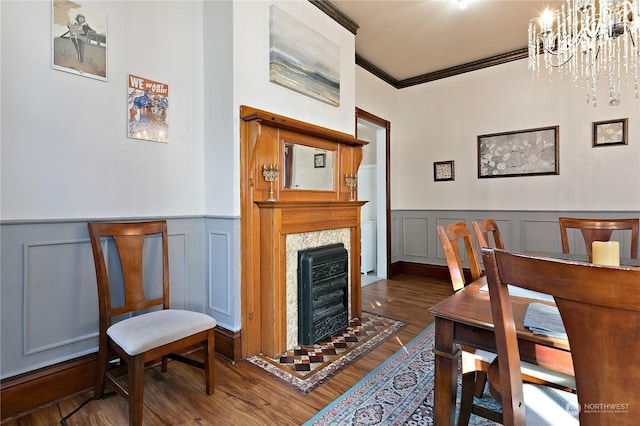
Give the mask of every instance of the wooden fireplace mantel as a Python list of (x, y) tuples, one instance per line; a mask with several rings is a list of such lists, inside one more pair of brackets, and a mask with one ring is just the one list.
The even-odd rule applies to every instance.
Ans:
[[(240, 111), (241, 123), (241, 242), (242, 356), (247, 357), (260, 353), (275, 356), (286, 350), (286, 236), (290, 234), (348, 228), (350, 233), (350, 292), (352, 317), (361, 316), (360, 275), (360, 210), (366, 201), (352, 200), (353, 194), (344, 179), (345, 175), (356, 175), (362, 158), (362, 146), (367, 143), (342, 133), (243, 106)], [(283, 189), (279, 178), (274, 182), (272, 191), (275, 201), (268, 201), (271, 187), (262, 174), (262, 164), (277, 165), (283, 171), (283, 145), (285, 141), (330, 151), (334, 153), (333, 190), (321, 190)]]

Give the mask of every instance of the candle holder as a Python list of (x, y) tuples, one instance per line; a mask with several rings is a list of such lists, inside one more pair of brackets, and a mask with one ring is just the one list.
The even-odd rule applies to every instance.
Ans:
[(356, 186), (357, 182), (357, 175), (353, 174), (345, 174), (345, 183), (346, 185), (349, 189), (349, 201), (355, 201), (354, 190)]
[(262, 173), (265, 181), (269, 182), (269, 193), (268, 197), (266, 201), (272, 202), (276, 201), (274, 194), (274, 189), (273, 182), (278, 179), (279, 173), (279, 169), (278, 165), (268, 164), (270, 165), (262, 164)]

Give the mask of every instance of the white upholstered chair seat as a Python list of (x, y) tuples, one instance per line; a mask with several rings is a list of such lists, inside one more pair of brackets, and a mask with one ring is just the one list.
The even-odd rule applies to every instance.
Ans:
[(149, 350), (215, 327), (216, 323), (215, 319), (205, 314), (191, 311), (172, 309), (151, 312), (125, 319), (114, 324), (107, 329), (108, 336), (128, 354), (133, 356)]
[(542, 426), (564, 426), (579, 425), (579, 406), (576, 394), (541, 385), (523, 384), (523, 394), (525, 405), (525, 417), (527, 425)]
[[(521, 370), (523, 374), (569, 389), (576, 389), (575, 378), (574, 376), (555, 371), (533, 364), (527, 362), (521, 361)], [(498, 354), (478, 349), (474, 353), (476, 360), (491, 364)]]

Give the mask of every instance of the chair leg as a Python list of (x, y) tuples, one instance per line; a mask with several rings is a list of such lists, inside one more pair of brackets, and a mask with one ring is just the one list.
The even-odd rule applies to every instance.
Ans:
[(128, 367), (129, 416), (130, 426), (142, 426), (143, 404), (144, 376), (144, 371), (145, 363), (143, 355), (139, 355), (130, 359)]
[(472, 413), (474, 392), (477, 375), (477, 372), (467, 372), (462, 375), (461, 393), (461, 397), (458, 421), (458, 426), (464, 426), (468, 425)]
[(487, 382), (487, 372), (485, 371), (477, 371), (476, 374), (476, 379), (475, 383), (474, 396), (475, 396), (479, 398), (484, 394), (484, 390)]
[(96, 375), (94, 389), (94, 399), (100, 399), (103, 397), (105, 390), (105, 375), (107, 371), (108, 367), (109, 359), (109, 350), (106, 344), (100, 344), (99, 349), (97, 363)]
[(214, 360), (215, 350), (215, 338), (213, 330), (209, 330), (207, 336), (207, 340), (203, 344), (204, 365), (205, 381), (206, 391), (207, 395), (213, 395), (215, 388)]

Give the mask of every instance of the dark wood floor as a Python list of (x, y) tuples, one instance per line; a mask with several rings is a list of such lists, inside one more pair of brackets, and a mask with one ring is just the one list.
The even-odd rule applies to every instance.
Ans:
[[(204, 380), (200, 370), (178, 363), (170, 363), (168, 373), (161, 373), (159, 367), (149, 367), (146, 372), (144, 398), (144, 425), (300, 425), (351, 387), (434, 321), (427, 309), (452, 293), (451, 283), (412, 276), (398, 276), (391, 280), (382, 280), (364, 287), (362, 292), (363, 310), (404, 321), (408, 324), (404, 329), (368, 354), (344, 369), (329, 381), (307, 395), (301, 395), (261, 373), (244, 361), (233, 363), (217, 358), (216, 362), (215, 395), (207, 396), (204, 391)], [(128, 421), (126, 400), (114, 394), (100, 401), (91, 401), (65, 422), (69, 426), (77, 425), (116, 426), (126, 425)], [(87, 392), (22, 417), (2, 424), (11, 425), (49, 426), (60, 424), (60, 419), (91, 397), (92, 392)]]

